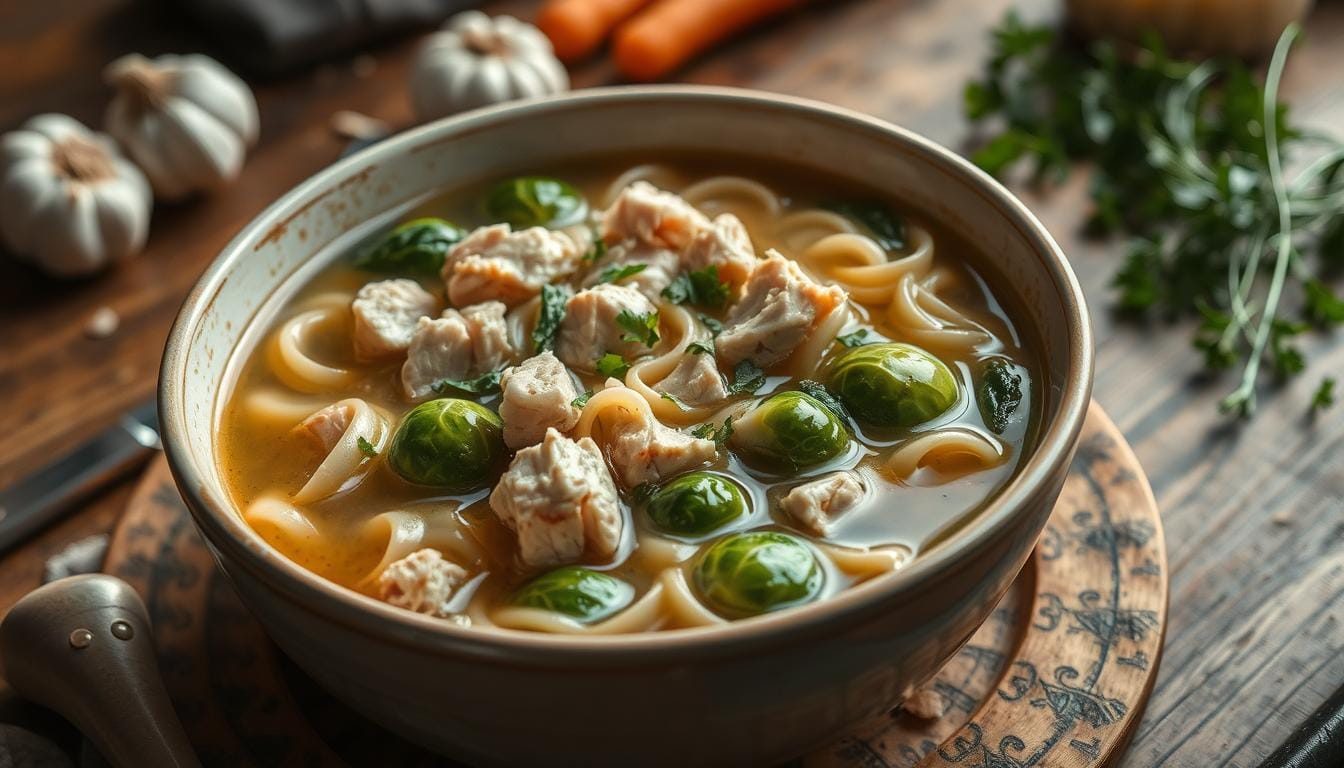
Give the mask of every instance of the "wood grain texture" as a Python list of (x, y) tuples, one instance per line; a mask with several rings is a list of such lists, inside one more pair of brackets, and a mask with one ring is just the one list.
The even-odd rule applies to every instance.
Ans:
[[(1344, 372), (1344, 346), (1338, 337), (1314, 336), (1303, 345), (1312, 367), (1279, 392), (1263, 392), (1260, 415), (1247, 424), (1227, 424), (1214, 408), (1233, 380), (1205, 378), (1188, 344), (1188, 324), (1124, 322), (1110, 313), (1108, 284), (1119, 257), (1120, 244), (1088, 242), (1077, 235), (1087, 202), (1087, 179), (1081, 172), (1060, 188), (1040, 194), (1018, 189), (1070, 255), (1088, 296), (1099, 339), (1096, 396), (1116, 420), (1146, 468), (1164, 515), (1171, 566), (1171, 614), (1163, 669), (1125, 766), (1255, 766), (1344, 680), (1344, 474), (1337, 458), (1344, 447), (1344, 407), (1305, 419), (1304, 403), (1323, 374)], [(258, 85), (263, 135), (238, 183), (207, 199), (156, 209), (149, 248), (138, 260), (96, 281), (53, 283), (0, 255), (0, 481), (8, 482), (93, 433), (152, 390), (161, 346), (178, 305), (196, 276), (235, 231), (279, 194), (336, 157), (342, 144), (325, 127), (331, 112), (351, 108), (404, 126), (410, 115), (403, 84), (413, 40), (374, 50), (377, 69), (363, 78), (345, 61), (284, 81)], [(838, 0), (817, 2), (699, 60), (680, 74), (685, 81), (747, 86), (823, 99), (904, 124), (954, 148), (969, 137), (959, 109), (961, 82), (978, 71), (988, 46), (985, 31), (1013, 4), (1035, 19), (1055, 14), (1055, 0)], [(0, 4), (0, 131), (39, 111), (58, 110), (96, 124), (108, 98), (97, 72), (118, 53), (195, 49), (200, 39), (165, 4), (119, 0), (48, 0)], [(1338, 133), (1344, 123), (1344, 3), (1322, 0), (1313, 14), (1283, 86), (1299, 121)], [(119, 491), (0, 562), (0, 605), (7, 606), (36, 583), (44, 556), (80, 533), (107, 528), (127, 491)], [(122, 327), (113, 338), (95, 343), (80, 334), (87, 316), (106, 304), (122, 313)], [(576, 87), (611, 82), (612, 69), (600, 61), (575, 69)], [(486, 6), (528, 18), (536, 3), (513, 0)]]

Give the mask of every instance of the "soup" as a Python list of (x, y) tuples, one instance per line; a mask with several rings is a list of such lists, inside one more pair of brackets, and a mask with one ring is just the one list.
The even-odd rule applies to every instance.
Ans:
[(473, 185), (421, 205), (390, 231), (327, 267), (300, 288), (252, 350), (236, 361), (237, 379), (221, 409), (218, 443), (222, 475), (247, 522), (278, 551), (324, 578), (401, 607), (461, 624), (562, 633), (609, 634), (713, 625), (824, 600), (857, 583), (900, 569), (975, 516), (1028, 455), (1035, 425), (1037, 365), (967, 244), (868, 192), (808, 174), (701, 161), (638, 165), (598, 162)]

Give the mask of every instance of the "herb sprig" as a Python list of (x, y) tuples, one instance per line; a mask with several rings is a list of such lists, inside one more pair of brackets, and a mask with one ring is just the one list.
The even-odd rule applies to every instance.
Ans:
[[(1293, 128), (1278, 91), (1288, 53), (1300, 30), (1294, 25), (1284, 31), (1261, 84), (1238, 60), (1187, 62), (1169, 57), (1155, 36), (1131, 56), (1102, 41), (1081, 52), (1065, 43), (1052, 28), (1025, 25), (1012, 13), (994, 32), (994, 49), (982, 80), (969, 83), (964, 93), (966, 114), (975, 123), (993, 121), (998, 130), (972, 155), (975, 162), (996, 175), (1026, 163), (1033, 183), (1063, 179), (1077, 160), (1092, 160), (1090, 233), (1128, 235), (1134, 239), (1113, 281), (1120, 307), (1138, 313), (1160, 311), (1172, 317), (1196, 313), (1203, 318), (1192, 341), (1211, 369), (1242, 367), (1237, 387), (1221, 401), (1222, 410), (1248, 416), (1255, 411), (1257, 385), (1266, 366), (1282, 379), (1305, 369), (1305, 359), (1291, 340), (1313, 327), (1328, 328), (1344, 322), (1344, 304), (1322, 278), (1344, 261), (1344, 143)], [(1318, 147), (1315, 157), (1291, 180), (1283, 175), (1284, 157), (1309, 145)]]

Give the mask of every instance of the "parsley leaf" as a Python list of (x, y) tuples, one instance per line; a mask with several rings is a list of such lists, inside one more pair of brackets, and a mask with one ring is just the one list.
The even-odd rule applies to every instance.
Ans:
[(904, 221), (899, 217), (884, 203), (874, 200), (860, 200), (858, 201), (828, 201), (823, 203), (822, 207), (858, 222), (870, 232), (880, 247), (887, 252), (898, 252), (904, 249), (907, 241)]
[(614, 353), (605, 353), (603, 357), (597, 360), (595, 366), (597, 372), (603, 376), (623, 379), (630, 366), (621, 356)]
[(590, 388), (571, 401), (571, 405), (576, 408), (582, 409), (595, 393)]
[(357, 446), (361, 454), (362, 454), (367, 458), (373, 458), (378, 455), (378, 451), (364, 436), (359, 436), (357, 439)]
[(702, 354), (715, 355), (715, 350), (712, 339), (708, 342), (695, 341), (687, 345), (686, 350), (689, 354), (697, 355)]
[(766, 380), (764, 372), (749, 360), (743, 359), (734, 368), (733, 380), (727, 387), (729, 394), (754, 393), (764, 385)]
[(663, 297), (675, 304), (689, 304), (714, 309), (724, 306), (729, 298), (729, 286), (719, 278), (717, 265), (710, 265), (702, 269), (679, 273), (662, 293)]
[(721, 426), (716, 426), (713, 422), (709, 422), (699, 425), (691, 431), (692, 436), (703, 439), (710, 439), (720, 446), (724, 445), (733, 433), (732, 418), (730, 417), (725, 420)]
[(571, 295), (570, 289), (564, 285), (542, 285), (540, 307), (538, 319), (531, 335), (534, 353), (554, 349), (560, 326), (566, 314), (566, 304)]
[(689, 407), (677, 396), (667, 392), (661, 392), (660, 395), (661, 399), (667, 400), (675, 405), (679, 410), (684, 411), (689, 410)]
[(874, 343), (865, 339), (869, 334), (869, 329), (859, 329), (851, 333), (837, 336), (836, 341), (845, 347), (852, 348)]
[(442, 395), (450, 395), (456, 392), (463, 392), (473, 394), (490, 394), (499, 392), (502, 372), (494, 371), (482, 375), (474, 379), (462, 380), (442, 379), (432, 384), (431, 389), (436, 393)]
[(598, 284), (616, 282), (644, 271), (649, 265), (642, 263), (619, 266), (612, 266), (605, 269), (600, 273), (598, 280)]
[(847, 421), (849, 417), (849, 412), (840, 400), (823, 385), (817, 381), (809, 379), (800, 381), (798, 386), (800, 390), (818, 401), (843, 421)]
[(1312, 410), (1315, 411), (1327, 409), (1334, 405), (1335, 401), (1334, 389), (1337, 381), (1332, 377), (1325, 377), (1321, 381), (1312, 398)]
[(592, 240), (592, 245), (588, 251), (582, 257), (584, 261), (595, 262), (601, 259), (607, 253), (607, 246), (604, 240), (598, 234), (594, 229)]
[(712, 338), (716, 338), (723, 332), (723, 326), (721, 322), (709, 316), (702, 313), (698, 313), (698, 317), (701, 322), (710, 333)]
[(659, 322), (659, 313), (655, 311), (647, 314), (639, 314), (623, 309), (616, 317), (616, 322), (618, 326), (628, 332), (621, 336), (621, 340), (636, 343), (640, 343), (651, 348), (657, 343), (660, 337), (657, 330)]

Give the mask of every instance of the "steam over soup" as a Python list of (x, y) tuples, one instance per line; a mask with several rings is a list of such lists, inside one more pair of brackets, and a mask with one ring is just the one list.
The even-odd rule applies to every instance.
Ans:
[(496, 180), (423, 205), (397, 226), (325, 270), (300, 290), (245, 361), (222, 412), (219, 436), (223, 472), (250, 526), (293, 561), (330, 580), (407, 609), (465, 624), (565, 633), (620, 633), (709, 625), (825, 600), (854, 584), (900, 568), (971, 518), (1011, 476), (1030, 448), (1036, 365), (962, 241), (908, 218), (871, 194), (808, 175), (709, 175), (691, 163), (614, 168), (598, 164), (547, 175)]

